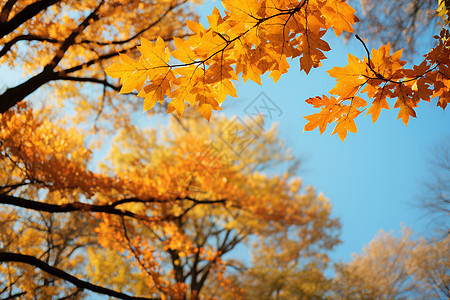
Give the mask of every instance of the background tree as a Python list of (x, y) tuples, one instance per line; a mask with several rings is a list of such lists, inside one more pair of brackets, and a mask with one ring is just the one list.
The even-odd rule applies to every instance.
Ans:
[[(96, 239), (87, 228), (92, 228), (92, 224), (88, 224), (86, 218), (77, 213), (63, 216), (56, 216), (46, 213), (36, 214), (8, 209), (2, 209), (0, 213), (2, 221), (0, 227), (2, 233), (0, 242), (1, 252), (18, 253), (35, 257), (49, 265), (73, 274), (82, 274), (82, 266), (85, 260), (82, 249), (90, 245), (96, 245)], [(34, 266), (27, 264), (1, 264), (0, 269), (0, 298), (5, 299), (12, 299), (16, 298), (23, 299), (79, 299), (87, 295), (83, 289), (67, 283), (60, 278), (50, 276)]]
[[(81, 274), (84, 260), (83, 249), (87, 246), (97, 245), (96, 237), (93, 231), (96, 221), (76, 212), (84, 210), (110, 210), (114, 207), (96, 206), (89, 203), (95, 202), (93, 195), (101, 190), (101, 186), (113, 189), (117, 179), (104, 176), (89, 171), (87, 166), (91, 157), (91, 152), (83, 146), (83, 136), (74, 130), (68, 131), (57, 125), (49, 111), (41, 111), (39, 116), (22, 102), (14, 109), (0, 116), (1, 131), (0, 174), (0, 203), (14, 206), (13, 210), (2, 206), (1, 239), (0, 262), (16, 261), (21, 264), (2, 264), (1, 271), (2, 285), (0, 289), (2, 296), (11, 297), (17, 295), (24, 299), (61, 298), (69, 297), (78, 298), (84, 295), (83, 288), (102, 292), (98, 287), (94, 287), (69, 276)], [(124, 213), (116, 209), (114, 213)], [(63, 212), (72, 212), (69, 216)], [(68, 283), (74, 283), (75, 287)]]
[[(266, 242), (262, 241), (258, 245), (265, 244), (252, 254), (252, 265), (239, 271), (231, 276), (232, 282), (243, 290), (243, 299), (325, 299), (331, 288), (332, 280), (328, 278), (324, 273), (328, 266), (328, 257), (322, 253), (312, 252), (298, 251), (295, 246), (278, 245), (273, 241)], [(215, 295), (220, 299), (224, 293), (222, 288), (213, 285), (208, 288), (208, 293)], [(233, 299), (231, 297), (222, 299)]]
[[(3, 241), (0, 261), (8, 262), (2, 270), (2, 276), (8, 281), (1, 292), (33, 299), (43, 297), (83, 297), (81, 290), (89, 290), (124, 299), (132, 299), (124, 291), (142, 292), (146, 297), (198, 298), (204, 286), (214, 279), (236, 295), (240, 295), (240, 287), (234, 287), (226, 268), (243, 264), (224, 256), (244, 241), (250, 241), (256, 234), (266, 246), (276, 244), (285, 257), (286, 263), (322, 258), (326, 261), (326, 252), (337, 244), (338, 221), (330, 217), (331, 207), (327, 199), (310, 188), (301, 193), (301, 180), (293, 176), (297, 163), (278, 140), (275, 128), (264, 132), (260, 119), (256, 124), (248, 121), (246, 125), (254, 135), (251, 145), (237, 157), (235, 152), (240, 143), (217, 138), (222, 130), (235, 122), (225, 119), (210, 127), (197, 118), (185, 123), (175, 120), (167, 129), (144, 131), (130, 125), (119, 134), (111, 153), (100, 172), (90, 171), (91, 152), (83, 146), (83, 136), (75, 131), (68, 132), (54, 121), (50, 112), (35, 113), (24, 104), (2, 115), (2, 189), (0, 203), (15, 206), (14, 212), (5, 211), (5, 221), (2, 225)], [(96, 275), (104, 263), (95, 258), (103, 255), (92, 235), (95, 231), (102, 246), (119, 252), (122, 261), (128, 264), (122, 267), (134, 274), (129, 284), (120, 283), (115, 273), (110, 280)], [(89, 256), (94, 265), (86, 272), (96, 284), (92, 285), (84, 274), (84, 255), (80, 250), (90, 245)], [(289, 170), (282, 175), (263, 172), (266, 168), (272, 172), (277, 168)], [(77, 289), (61, 283), (61, 279), (75, 284)], [(136, 274), (143, 277), (147, 285), (145, 289)], [(83, 280), (75, 278), (72, 274), (79, 274)], [(31, 269), (40, 274), (34, 278)], [(117, 293), (113, 288), (125, 289)], [(71, 212), (70, 216), (58, 215)], [(113, 256), (107, 251), (104, 256)], [(82, 215), (73, 213), (83, 211)]]
[[(77, 198), (87, 188), (86, 184), (81, 182), (90, 175), (84, 169), (88, 151), (81, 147), (79, 137), (72, 131), (71, 138), (62, 130), (49, 121), (50, 117), (47, 112), (40, 116), (45, 120), (38, 120), (34, 114), (22, 104), (17, 110), (6, 113), (0, 117), (1, 129), (1, 203), (13, 204), (21, 199), (40, 199), (45, 203), (63, 203)], [(3, 207), (1, 212), (2, 216), (1, 230), (2, 234), (1, 253), (19, 253), (36, 257), (51, 266), (75, 272), (79, 271), (76, 266), (84, 259), (78, 250), (95, 242), (95, 236), (84, 230), (88, 224), (86, 219), (77, 214), (66, 216), (51, 215), (45, 212), (31, 213), (19, 209), (13, 210)], [(2, 296), (11, 297), (18, 294), (23, 298), (43, 298), (71, 296), (78, 298), (83, 294), (81, 289), (68, 285), (59, 279), (50, 276), (31, 265), (8, 265), (1, 265), (2, 284), (1, 289)], [(70, 171), (78, 174), (78, 178), (69, 178)]]
[(424, 209), (424, 211), (430, 218), (430, 222), (441, 234), (448, 235), (450, 234), (450, 225), (449, 221), (450, 209), (450, 147), (449, 136), (441, 141), (431, 150), (432, 154), (429, 160), (429, 175), (425, 180), (425, 187), (421, 196), (419, 196), (419, 207)]
[[(237, 156), (224, 140), (216, 138), (222, 130), (232, 124), (228, 119), (217, 120), (212, 127), (197, 118), (181, 123), (173, 121), (167, 129), (159, 129), (160, 138), (156, 130), (141, 131), (136, 128), (126, 128), (120, 133), (113, 146), (111, 161), (114, 172), (132, 174), (141, 189), (147, 190), (148, 178), (158, 181), (160, 177), (171, 174), (172, 180), (166, 180), (167, 186), (165, 190), (161, 190), (162, 196), (168, 197), (168, 204), (175, 199), (185, 199), (178, 204), (185, 208), (185, 213), (172, 222), (161, 225), (132, 222), (125, 222), (119, 218), (108, 216), (99, 225), (100, 242), (103, 246), (125, 251), (135, 258), (139, 268), (155, 282), (156, 292), (164, 293), (171, 288), (175, 298), (206, 299), (213, 295), (223, 298), (228, 294), (231, 298), (239, 297), (244, 287), (233, 280), (233, 273), (228, 270), (242, 270), (248, 267), (245, 262), (229, 255), (235, 247), (244, 242), (261, 241), (251, 247), (255, 253), (278, 252), (278, 261), (288, 264), (317, 265), (314, 270), (320, 277), (326, 266), (327, 257), (326, 253), (338, 243), (337, 234), (339, 227), (337, 220), (330, 217), (331, 204), (321, 195), (317, 195), (311, 187), (300, 193), (301, 181), (293, 177), (296, 163), (288, 152), (284, 152), (274, 127), (268, 131), (263, 130), (260, 121), (253, 123), (249, 121), (247, 125), (254, 134), (251, 145)], [(282, 177), (265, 173), (276, 166), (290, 169)], [(211, 203), (210, 205), (191, 208), (194, 199)], [(174, 213), (181, 208), (176, 205), (166, 205), (166, 209)], [(165, 280), (168, 273), (173, 277), (171, 287)], [(248, 274), (244, 272), (237, 275), (244, 279)], [(255, 263), (254, 270), (260, 267), (259, 263)], [(154, 137), (149, 141), (146, 136)]]
[(104, 249), (100, 247), (89, 247), (86, 252), (88, 257), (86, 260), (86, 277), (93, 283), (113, 289), (135, 295), (148, 295), (151, 291), (146, 282), (146, 278), (140, 274), (139, 270), (131, 264), (125, 255), (110, 249)]
[(411, 231), (404, 226), (401, 237), (396, 237), (391, 233), (386, 233), (381, 230), (375, 238), (365, 247), (360, 255), (354, 255), (352, 261), (347, 264), (337, 264), (336, 269), (336, 276), (334, 286), (336, 299), (411, 299), (429, 299), (449, 297), (450, 287), (450, 278), (449, 274), (450, 266), (448, 254), (450, 245), (448, 236), (443, 240), (433, 240), (428, 242), (423, 239), (415, 240), (411, 239)]
[[(117, 121), (123, 118), (129, 121), (129, 113), (139, 107), (138, 103), (125, 97), (117, 97), (118, 86), (105, 76), (103, 68), (116, 60), (121, 52), (132, 56), (135, 52), (141, 36), (153, 40), (160, 36), (169, 41), (176, 37), (186, 36), (185, 19), (196, 19), (187, 1), (91, 0), (87, 1), (57, 0), (42, 1), (34, 0), (25, 1), (3, 0), (0, 3), (0, 45), (0, 63), (7, 65), (13, 69), (21, 68), (28, 78), (16, 86), (0, 87), (0, 112), (6, 111), (38, 90), (47, 91), (46, 106), (52, 100), (71, 110), (75, 110), (76, 122), (88, 118), (88, 124), (92, 127), (94, 121), (98, 123), (112, 119)], [(34, 98), (34, 102), (43, 103), (39, 96)]]
[(362, 36), (373, 43), (378, 40), (383, 44), (391, 43), (392, 48), (395, 50), (405, 49), (405, 55), (411, 60), (415, 54), (421, 54), (417, 50), (421, 48), (421, 45), (434, 43), (432, 36), (438, 33), (440, 28), (437, 24), (442, 20), (436, 11), (438, 1), (416, 0), (408, 1), (404, 0), (390, 1), (381, 1), (363, 0), (357, 1), (353, 0), (350, 3), (361, 7), (360, 21), (355, 26), (355, 30)]

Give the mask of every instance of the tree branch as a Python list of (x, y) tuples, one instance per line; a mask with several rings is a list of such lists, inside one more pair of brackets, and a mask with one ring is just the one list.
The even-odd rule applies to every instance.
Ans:
[(88, 27), (93, 21), (97, 21), (99, 18), (99, 11), (105, 0), (102, 0), (97, 6), (83, 21), (66, 39), (61, 46), (56, 52), (56, 54), (50, 63), (44, 68), (44, 72), (47, 69), (52, 71), (56, 67), (63, 57), (65, 53), (71, 45), (73, 45), (77, 36), (84, 31), (84, 29)]
[(65, 280), (73, 284), (79, 288), (89, 290), (101, 294), (126, 300), (155, 300), (161, 298), (153, 298), (135, 297), (103, 287), (102, 287), (80, 279), (62, 270), (49, 265), (42, 261), (32, 256), (22, 254), (7, 252), (0, 252), (0, 262), (18, 262), (23, 263), (34, 266), (49, 274)]
[(129, 48), (123, 49), (122, 50), (101, 55), (96, 58), (76, 66), (57, 72), (61, 75), (69, 74), (83, 69), (101, 61), (114, 57), (118, 56), (120, 54), (128, 52), (136, 48), (137, 47), (136, 45)]
[(162, 200), (151, 198), (146, 200), (135, 198), (128, 198), (116, 201), (111, 204), (99, 205), (79, 202), (75, 202), (64, 204), (53, 204), (25, 199), (9, 195), (1, 194), (0, 197), (0, 204), (11, 205), (37, 211), (53, 213), (65, 213), (78, 211), (103, 213), (125, 217), (129, 217), (134, 219), (151, 222), (175, 220), (182, 217), (191, 209), (195, 206), (201, 204), (207, 204), (224, 203), (225, 199), (219, 200), (204, 201), (196, 200), (191, 198), (187, 199), (177, 198), (177, 200), (188, 200), (194, 203), (180, 215), (170, 215), (157, 217), (148, 216), (134, 213), (130, 211), (126, 210), (117, 209), (116, 206), (127, 203), (160, 203), (167, 202), (166, 200)]
[[(105, 2), (102, 0), (98, 6), (84, 20), (66, 39), (58, 50), (53, 58), (44, 68), (42, 72), (19, 85), (8, 89), (0, 96), (0, 113), (5, 112), (46, 83), (51, 81), (57, 78), (57, 74), (53, 71), (63, 57), (68, 48), (74, 43), (75, 39), (85, 28), (91, 24), (93, 20), (98, 20), (99, 17), (98, 12), (101, 6)], [(37, 3), (46, 2), (51, 2), (57, 0), (43, 0), (30, 5), (31, 6)]]
[[(98, 205), (76, 202), (58, 205), (59, 204), (50, 204), (42, 202), (30, 200), (8, 195), (0, 195), (0, 204), (11, 205), (37, 211), (53, 213), (63, 213), (79, 211), (104, 213), (121, 216), (125, 216), (144, 221), (155, 221), (175, 219), (178, 217), (170, 215), (163, 218), (150, 217), (145, 215), (136, 214), (127, 210), (121, 210), (114, 207), (114, 205)], [(142, 202), (140, 201), (131, 201), (135, 198), (133, 198), (127, 203), (136, 202)]]
[(120, 91), (121, 87), (120, 86), (116, 86), (110, 83), (105, 79), (105, 80), (100, 79), (91, 77), (85, 77), (65, 76), (60, 76), (55, 79), (56, 80), (72, 81), (81, 82), (88, 82), (101, 84), (106, 87), (108, 87), (116, 91)]
[[(50, 6), (62, 0), (41, 0), (29, 5), (22, 10), (14, 16), (11, 20), (7, 21), (0, 20), (0, 39), (6, 35), (12, 32), (16, 29), (21, 25), (34, 17), (42, 11), (46, 10)], [(5, 8), (8, 9), (8, 4), (11, 9), (16, 1), (10, 0), (5, 5), (2, 10), (1, 15), (3, 19), (4, 16), (9, 17), (9, 11), (5, 10)]]
[(3, 48), (0, 51), (0, 57), (4, 56), (12, 47), (14, 45), (18, 42), (21, 41), (43, 41), (51, 43), (61, 43), (61, 41), (54, 39), (30, 34), (28, 35), (21, 35), (17, 36), (8, 42), (4, 44)]
[(4, 113), (21, 101), (34, 92), (43, 85), (51, 81), (56, 78), (56, 73), (41, 72), (37, 75), (31, 78), (19, 85), (12, 88), (8, 88), (4, 93), (0, 95), (0, 113)]
[(24, 291), (26, 292), (22, 292), (8, 296), (9, 297), (2, 299), (5, 300), (13, 299), (24, 295), (28, 292)]
[[(61, 76), (75, 72), (81, 70), (94, 64), (100, 62), (104, 60), (118, 56), (120, 54), (126, 53), (131, 51), (137, 48), (137, 45), (135, 45), (130, 47), (123, 49), (119, 51), (112, 52), (101, 55), (96, 58), (81, 64), (58, 72), (60, 76)], [(191, 34), (183, 34), (185, 35), (176, 36), (179, 38), (183, 38), (189, 36), (191, 36)], [(172, 41), (175, 37), (171, 37), (163, 40), (167, 42)], [(150, 40), (153, 41), (155, 40)]]
[(126, 39), (118, 41), (103, 42), (87, 40), (83, 40), (79, 43), (87, 43), (87, 44), (91, 43), (102, 46), (117, 45), (119, 45), (127, 43), (133, 40), (156, 25), (164, 19), (171, 11), (180, 6), (188, 2), (188, 0), (182, 0), (184, 1), (178, 3), (174, 5), (169, 6), (165, 12), (157, 19), (144, 28), (140, 30), (136, 33), (130, 37)]
[(4, 23), (8, 21), (9, 15), (13, 6), (14, 6), (17, 1), (18, 0), (8, 0), (3, 7), (0, 14), (0, 23)]

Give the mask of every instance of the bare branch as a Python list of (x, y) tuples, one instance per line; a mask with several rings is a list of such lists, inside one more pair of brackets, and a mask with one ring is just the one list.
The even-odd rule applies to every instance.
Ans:
[(156, 20), (130, 37), (126, 39), (118, 41), (103, 42), (87, 40), (83, 40), (79, 43), (91, 43), (102, 46), (117, 45), (119, 45), (127, 43), (135, 39), (139, 36), (153, 27), (163, 20), (168, 14), (176, 8), (188, 2), (189, 1), (185, 0), (184, 1), (177, 3), (174, 5), (169, 6), (165, 12)]

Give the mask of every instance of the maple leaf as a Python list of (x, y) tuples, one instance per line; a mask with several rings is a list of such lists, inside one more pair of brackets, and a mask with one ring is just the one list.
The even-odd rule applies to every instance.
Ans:
[(132, 93), (135, 89), (140, 90), (143, 86), (147, 78), (147, 70), (145, 66), (124, 54), (119, 54), (121, 59), (122, 63), (115, 63), (109, 67), (104, 70), (110, 76), (114, 78), (120, 78), (120, 82), (123, 84), (120, 93)]
[(327, 31), (321, 31), (317, 34), (309, 30), (307, 33), (301, 35), (299, 49), (301, 49), (302, 55), (300, 59), (300, 69), (305, 71), (306, 74), (308, 74), (313, 66), (315, 68), (321, 66), (321, 60), (326, 59), (326, 57), (322, 51), (327, 51), (331, 50), (327, 42), (321, 39), (326, 32)]
[(215, 54), (218, 53), (227, 46), (228, 43), (217, 33), (211, 30), (207, 30), (203, 35), (201, 41), (193, 50), (193, 51), (198, 57), (202, 59), (206, 59)]
[(355, 56), (348, 54), (348, 65), (344, 67), (335, 67), (328, 71), (327, 71), (330, 76), (336, 78), (337, 83), (335, 87), (328, 92), (334, 95), (338, 95), (340, 98), (345, 99), (352, 97), (357, 93), (361, 86), (367, 82), (367, 79), (363, 75), (368, 74), (368, 67), (359, 59)]
[(388, 95), (388, 90), (384, 85), (383, 88), (379, 88), (375, 90), (374, 94), (372, 96), (373, 100), (371, 105), (366, 114), (367, 115), (372, 114), (372, 122), (374, 123), (378, 118), (382, 109), (390, 109), (389, 105), (386, 99)]
[(171, 55), (176, 59), (183, 63), (184, 63), (188, 64), (193, 62), (196, 61), (197, 57), (193, 51), (189, 43), (184, 41), (180, 38), (176, 38), (175, 37), (174, 42), (176, 49), (175, 51), (171, 52)]
[(309, 122), (304, 126), (304, 131), (311, 131), (318, 127), (321, 134), (324, 132), (328, 124), (334, 122), (336, 118), (337, 118), (341, 108), (340, 101), (336, 98), (332, 96), (330, 97), (324, 95), (321, 97), (316, 97), (307, 99), (306, 102), (312, 105), (317, 108), (324, 106), (319, 113), (318, 113), (303, 117)]
[[(123, 54), (119, 54), (119, 55), (122, 59), (122, 63), (115, 63), (105, 69), (106, 74), (111, 77), (114, 78), (122, 78), (120, 77), (126, 78), (130, 76), (136, 69), (139, 65), (136, 62), (127, 56)], [(130, 60), (125, 59), (128, 57), (129, 59)], [(131, 59), (131, 64), (130, 62)]]
[(321, 134), (324, 132), (328, 124), (333, 122), (337, 122), (332, 134), (338, 133), (339, 138), (344, 141), (347, 135), (347, 131), (355, 133), (358, 131), (354, 120), (363, 110), (357, 109), (367, 106), (367, 102), (363, 99), (357, 96), (353, 97), (350, 101), (350, 104), (343, 104), (342, 100), (339, 99), (332, 96), (329, 99), (325, 94), (321, 97), (313, 97), (305, 101), (317, 108), (323, 107), (319, 113), (303, 117), (309, 121), (304, 128), (305, 131), (309, 131), (313, 130), (318, 126)]
[(218, 103), (222, 103), (225, 99), (227, 95), (231, 96), (232, 97), (237, 97), (237, 92), (235, 87), (232, 81), (228, 80), (222, 80), (217, 83), (217, 84), (213, 86), (214, 90), (217, 95), (217, 101)]
[(339, 118), (335, 127), (332, 133), (332, 135), (336, 134), (337, 133), (342, 142), (343, 141), (344, 141), (347, 135), (347, 131), (354, 132), (352, 133), (357, 133), (357, 129), (356, 125), (354, 121), (354, 118), (359, 115), (360, 111), (354, 110), (350, 108), (347, 116)]
[[(413, 91), (413, 102), (418, 103), (421, 101), (425, 101), (430, 102), (433, 91), (430, 87), (435, 83), (427, 77), (430, 76), (434, 76), (432, 73), (436, 71), (429, 72), (430, 66), (425, 59), (421, 64), (413, 66), (413, 69), (404, 69), (403, 73), (405, 76), (405, 83), (409, 85)], [(418, 78), (416, 76), (420, 76), (422, 73), (426, 75)]]
[(265, 17), (265, 0), (261, 1), (253, 0), (244, 1), (236, 0), (223, 0), (222, 3), (226, 11), (227, 16), (229, 21), (232, 25), (239, 26), (238, 24), (245, 24), (243, 28), (247, 29), (252, 26), (258, 22), (258, 17)]
[(190, 20), (186, 20), (186, 26), (193, 32), (197, 34), (204, 33), (206, 30), (201, 24)]
[(437, 106), (439, 106), (443, 109), (445, 109), (447, 105), (448, 102), (450, 102), (450, 82), (447, 78), (443, 78), (439, 80), (437, 80), (434, 84), (434, 90), (432, 96), (432, 98), (436, 97), (440, 97), (437, 103)]
[(238, 78), (234, 70), (231, 65), (231, 64), (235, 62), (232, 60), (224, 59), (219, 60), (221, 61), (215, 62), (206, 70), (206, 83), (212, 84), (213, 83), (219, 82), (223, 80), (238, 80)]
[(167, 115), (175, 110), (178, 114), (180, 116), (182, 115), (185, 109), (185, 104), (183, 99), (179, 98), (174, 98), (169, 104), (167, 110)]
[(167, 73), (163, 75), (158, 75), (152, 78), (149, 84), (144, 87), (137, 95), (144, 98), (144, 109), (143, 107), (144, 112), (154, 107), (157, 101), (162, 104), (164, 100), (166, 95), (171, 91), (171, 87), (170, 82), (172, 82), (175, 76), (174, 76), (173, 72), (169, 69)]
[(194, 106), (196, 102), (196, 92), (195, 88), (198, 88), (198, 85), (203, 81), (204, 77), (204, 69), (198, 66), (194, 65), (189, 65), (184, 67), (176, 69), (177, 77), (173, 81), (173, 83), (177, 88), (171, 91), (168, 97), (172, 99), (181, 99), (184, 101), (177, 101), (177, 107), (181, 108), (181, 102), (187, 101), (191, 106)]
[(141, 46), (138, 46), (138, 50), (141, 51), (143, 64), (149, 69), (155, 69), (167, 67), (170, 60), (170, 53), (166, 47), (163, 38), (158, 37), (154, 44), (145, 38), (141, 36)]
[(379, 49), (372, 49), (371, 54), (371, 65), (373, 65), (372, 69), (384, 78), (390, 80), (395, 79), (399, 79), (403, 77), (403, 72), (400, 72), (407, 61), (401, 61), (402, 49), (397, 51), (390, 56), (390, 42), (386, 45), (382, 45)]
[(404, 85), (397, 85), (396, 90), (392, 93), (391, 97), (393, 98), (397, 95), (397, 100), (393, 108), (400, 108), (398, 115), (398, 119), (402, 118), (403, 124), (407, 125), (410, 116), (415, 117), (417, 116), (413, 108), (418, 106), (413, 100), (411, 96), (412, 92), (411, 88)]
[(326, 1), (326, 4), (321, 7), (322, 14), (326, 21), (328, 26), (333, 28), (336, 35), (338, 38), (342, 33), (344, 31), (353, 32), (353, 25), (360, 20), (354, 15), (356, 10), (352, 8), (349, 4), (344, 1), (336, 0), (332, 0), (330, 1)]

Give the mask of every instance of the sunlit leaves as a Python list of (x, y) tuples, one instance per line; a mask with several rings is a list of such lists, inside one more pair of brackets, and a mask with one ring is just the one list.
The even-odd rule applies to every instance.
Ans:
[(368, 67), (360, 60), (356, 57), (348, 53), (348, 65), (344, 67), (335, 67), (328, 71), (329, 75), (336, 78), (337, 83), (335, 87), (330, 91), (331, 94), (338, 95), (344, 99), (352, 97), (356, 94), (360, 86), (364, 84), (367, 79), (363, 77), (363, 74), (368, 73), (367, 70)]
[[(97, 231), (102, 246), (124, 253), (131, 252), (130, 257), (136, 260), (144, 278), (148, 278), (152, 292), (157, 290), (178, 300), (195, 289), (180, 275), (189, 272), (196, 278), (200, 278), (203, 270), (191, 266), (198, 264), (206, 267), (205, 272), (209, 272), (208, 280), (233, 290), (233, 299), (238, 299), (240, 292), (229, 279), (226, 267), (234, 262), (223, 257), (245, 238), (257, 235), (266, 242), (263, 248), (270, 249), (277, 247), (283, 250), (280, 259), (288, 263), (295, 262), (300, 256), (306, 261), (317, 255), (326, 256), (326, 251), (331, 249), (337, 244), (338, 220), (330, 217), (331, 203), (322, 195), (318, 195), (311, 186), (302, 190), (302, 182), (292, 171), (273, 176), (265, 173), (274, 165), (287, 165), (295, 169), (295, 162), (292, 156), (280, 146), (275, 127), (266, 131), (261, 127), (262, 119), (246, 120), (245, 124), (255, 133), (251, 146), (237, 156), (228, 143), (218, 136), (231, 125), (232, 120), (220, 119), (209, 127), (202, 119), (190, 118), (170, 122), (169, 127), (156, 129), (162, 134), (160, 138), (155, 137), (156, 130), (142, 130), (131, 125), (121, 130), (113, 145), (108, 172), (127, 179), (123, 186), (127, 193), (138, 195), (140, 199), (155, 199), (126, 208), (160, 217), (153, 222), (124, 222), (114, 216), (102, 215)], [(205, 289), (214, 285), (209, 282)]]
[[(223, 4), (226, 10), (223, 17), (217, 8), (208, 16), (209, 28), (205, 29), (202, 25), (189, 20), (186, 25), (195, 33), (184, 41), (180, 39), (174, 39), (175, 50), (170, 54), (176, 61), (170, 61), (168, 48), (164, 49), (159, 38), (156, 45), (143, 39), (139, 50), (142, 55), (138, 62), (129, 62), (125, 60), (106, 69), (107, 74), (115, 78), (120, 77), (123, 84), (122, 93), (138, 90), (138, 96), (144, 97), (144, 110), (150, 109), (158, 102), (169, 101), (168, 112), (176, 111), (180, 116), (188, 104), (198, 110), (205, 119), (209, 120), (212, 110), (220, 110), (219, 104), (223, 102), (227, 96), (237, 97), (233, 81), (243, 77), (244, 81), (249, 79), (257, 83), (261, 83), (261, 76), (268, 73), (276, 82), (289, 68), (288, 58), (300, 57), (300, 68), (307, 73), (321, 65), (321, 61), (326, 58), (323, 52), (330, 50), (329, 44), (322, 38), (328, 29), (333, 27), (338, 36), (344, 31), (353, 32), (352, 26), (357, 20), (351, 7), (343, 1), (303, 1), (297, 2), (283, 1), (260, 1), (252, 0), (246, 1), (224, 0)], [(143, 81), (146, 85), (142, 93)], [(170, 75), (162, 79), (163, 74)]]
[(372, 97), (373, 101), (367, 112), (367, 114), (371, 114), (372, 116), (372, 122), (374, 123), (378, 118), (380, 114), (382, 109), (390, 109), (389, 105), (387, 101), (388, 91), (385, 84), (380, 88), (379, 89), (375, 89), (374, 93)]
[(353, 32), (353, 25), (360, 20), (354, 15), (356, 11), (348, 4), (344, 1), (324, 1), (323, 11), (324, 11), (323, 15), (326, 20), (333, 29), (335, 33), (339, 38), (343, 31)]
[(329, 98), (325, 95), (322, 97), (317, 97), (306, 100), (306, 102), (313, 105), (317, 108), (321, 108), (321, 112), (305, 117), (308, 121), (304, 129), (305, 130), (309, 131), (319, 127), (320, 133), (324, 132), (328, 124), (335, 122), (338, 122), (332, 134), (338, 133), (338, 136), (343, 140), (345, 139), (348, 131), (355, 133), (357, 132), (357, 128), (355, 124), (354, 119), (363, 111), (358, 108), (367, 106), (367, 102), (358, 96), (355, 96), (350, 99), (346, 99), (349, 104), (332, 96)]
[(331, 50), (327, 42), (321, 39), (325, 32), (326, 31), (322, 31), (317, 34), (313, 32), (309, 32), (301, 37), (299, 41), (300, 43), (299, 48), (302, 52), (302, 56), (300, 59), (300, 63), (301, 69), (305, 71), (307, 75), (313, 67), (316, 68), (321, 66), (321, 60), (326, 58), (322, 51), (327, 51)]
[[(417, 117), (415, 109), (421, 101), (430, 101), (431, 98), (438, 97), (437, 105), (445, 109), (449, 98), (449, 64), (450, 64), (448, 31), (443, 29), (440, 36), (435, 38), (439, 40), (438, 45), (429, 52), (421, 63), (409, 69), (404, 68), (406, 62), (401, 60), (401, 50), (390, 55), (390, 44), (372, 50), (369, 57), (364, 57), (362, 61), (349, 53), (348, 58), (348, 65), (344, 67), (335, 67), (328, 71), (329, 75), (337, 79), (336, 86), (330, 90), (331, 94), (338, 96), (338, 98), (317, 97), (308, 99), (306, 102), (317, 108), (321, 107), (321, 112), (305, 117), (309, 121), (304, 130), (312, 130), (318, 126), (322, 134), (329, 123), (338, 122), (333, 133), (338, 133), (342, 141), (346, 136), (346, 130), (356, 133), (356, 126), (353, 120), (363, 111), (356, 108), (368, 108), (367, 114), (371, 114), (373, 123), (377, 120), (382, 109), (390, 109), (388, 99), (396, 99), (393, 108), (399, 108), (398, 119), (402, 119), (403, 123), (407, 125), (410, 117)], [(371, 103), (359, 101), (357, 105), (353, 104), (355, 99), (361, 99), (356, 95), (366, 93)], [(344, 102), (352, 102), (348, 107)]]
[[(96, 189), (105, 184), (111, 184), (114, 180), (109, 180), (88, 170), (86, 166), (91, 157), (91, 150), (84, 147), (82, 135), (74, 130), (67, 130), (51, 122), (49, 115), (43, 119), (24, 103), (20, 103), (15, 109), (0, 115), (0, 138), (2, 142), (2, 150), (0, 154), (0, 159), (4, 161), (5, 168), (10, 168), (11, 172), (7, 178), (8, 184), (18, 184), (25, 180), (37, 183), (42, 187), (51, 187), (55, 190), (64, 191), (71, 191), (75, 190), (86, 195), (92, 195)], [(49, 112), (41, 111), (41, 115), (45, 115)]]
[[(300, 57), (300, 69), (308, 74), (312, 69), (321, 66), (321, 61), (327, 57), (323, 53), (332, 49), (322, 37), (332, 27), (338, 37), (344, 31), (353, 32), (353, 26), (358, 20), (354, 14), (355, 10), (344, 1), (303, 1), (297, 2), (248, 0), (241, 3), (234, 0), (224, 0), (225, 17), (216, 8), (208, 18), (210, 28), (206, 29), (197, 23), (191, 21), (187, 24), (195, 34), (185, 41), (175, 40), (176, 50), (171, 55), (181, 63), (169, 63), (168, 52), (160, 42), (158, 58), (164, 51), (165, 59), (149, 63), (142, 72), (139, 65), (135, 65), (133, 73), (126, 61), (107, 70), (113, 76), (120, 77), (126, 92), (131, 90), (130, 82), (138, 92), (142, 87), (142, 74), (153, 74), (155, 69), (167, 69), (168, 78), (154, 80), (149, 77), (148, 91), (159, 91), (158, 97), (154, 93), (141, 92), (137, 95), (145, 98), (144, 109), (152, 108), (156, 103), (171, 99), (168, 112), (176, 111), (180, 116), (186, 107), (185, 102), (197, 109), (205, 119), (210, 120), (212, 110), (220, 110), (220, 105), (227, 96), (236, 96), (233, 80), (238, 80), (240, 75), (245, 82), (249, 79), (261, 85), (261, 75), (269, 73), (275, 82), (290, 68), (286, 58)], [(422, 63), (410, 69), (403, 68), (407, 62), (401, 60), (402, 50), (391, 54), (390, 43), (372, 51), (361, 60), (349, 53), (347, 67), (335, 67), (327, 72), (337, 80), (336, 86), (329, 92), (338, 98), (310, 98), (307, 102), (321, 108), (321, 112), (307, 117), (306, 131), (318, 127), (322, 134), (328, 124), (337, 122), (334, 132), (344, 141), (347, 131), (356, 132), (355, 118), (364, 110), (376, 121), (383, 109), (390, 109), (388, 99), (396, 99), (393, 108), (399, 108), (398, 118), (406, 125), (411, 117), (416, 117), (415, 109), (420, 101), (428, 101), (432, 98), (439, 97), (437, 105), (443, 108), (447, 105), (450, 92), (448, 87), (449, 59), (448, 31), (443, 29), (438, 39), (439, 45), (428, 53)], [(155, 47), (150, 43), (144, 42), (140, 48), (143, 58)], [(359, 97), (360, 93), (367, 93), (369, 105)]]
[[(186, 43), (183, 39), (179, 38), (175, 38), (174, 40), (174, 44), (176, 48), (177, 49), (170, 54), (176, 59), (183, 63), (188, 64), (194, 62), (196, 57), (194, 53), (188, 43)], [(191, 22), (191, 23), (196, 24), (198, 23)]]

